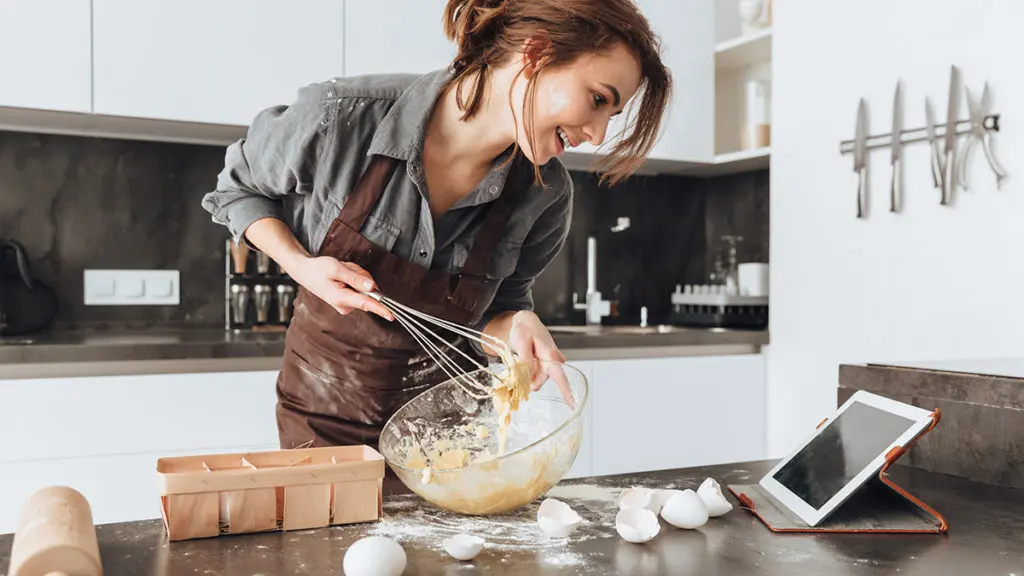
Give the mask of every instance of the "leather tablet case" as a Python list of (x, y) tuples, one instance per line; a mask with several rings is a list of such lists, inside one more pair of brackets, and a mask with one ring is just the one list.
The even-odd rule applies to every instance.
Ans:
[(932, 423), (904, 447), (896, 446), (887, 454), (885, 463), (877, 476), (866, 482), (842, 504), (816, 526), (809, 526), (784, 504), (757, 484), (749, 485), (729, 485), (728, 489), (741, 502), (741, 507), (750, 511), (773, 532), (819, 533), (823, 532), (856, 533), (947, 533), (948, 523), (938, 512), (891, 481), (885, 471), (921, 437), (937, 425), (941, 417), (940, 409), (935, 409), (932, 415)]

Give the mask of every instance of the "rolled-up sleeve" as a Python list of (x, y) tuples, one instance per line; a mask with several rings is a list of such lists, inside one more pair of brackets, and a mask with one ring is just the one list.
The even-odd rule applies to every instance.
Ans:
[(562, 188), (557, 198), (537, 219), (523, 243), (515, 270), (511, 275), (502, 281), (492, 302), (477, 327), (482, 330), (494, 317), (503, 312), (526, 310), (532, 311), (534, 307), (532, 288), (537, 278), (553, 261), (565, 244), (570, 229), (572, 216), (573, 184), (567, 172), (561, 174)]
[(226, 151), (224, 168), (218, 175), (215, 190), (204, 195), (201, 206), (210, 213), (214, 222), (225, 225), (236, 242), (243, 240), (245, 231), (253, 222), (265, 218), (276, 218), (284, 221), (281, 199), (290, 194), (311, 192), (313, 186), (317, 161), (321, 150), (328, 109), (320, 95), (322, 89), (318, 84), (301, 88), (295, 102), (287, 106), (276, 106), (263, 110), (254, 118), (244, 138), (230, 145)]

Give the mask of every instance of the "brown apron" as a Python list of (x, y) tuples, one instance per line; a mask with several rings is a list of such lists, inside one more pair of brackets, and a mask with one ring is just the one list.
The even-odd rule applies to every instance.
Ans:
[[(412, 398), (447, 379), (446, 375), (399, 324), (357, 309), (343, 316), (315, 295), (300, 287), (294, 305), (293, 318), (287, 333), (283, 365), (277, 381), (277, 418), (281, 448), (365, 444), (377, 449), (380, 432), (387, 419)], [(454, 274), (407, 261), (371, 243), (359, 232), (401, 161), (386, 156), (374, 156), (327, 234), (318, 254), (359, 264), (372, 275), (381, 293), (422, 312), (464, 325), (479, 322), (492, 301), (501, 280), (487, 274), (489, 261), (503, 235), (515, 202), (528, 189), (530, 171), (525, 168), (526, 159), (518, 152), (503, 194), (486, 208), (487, 213), (461, 272)], [(481, 363), (485, 360), (471, 348), (467, 340), (446, 330), (434, 330)], [(466, 360), (450, 349), (448, 356), (470, 369)]]

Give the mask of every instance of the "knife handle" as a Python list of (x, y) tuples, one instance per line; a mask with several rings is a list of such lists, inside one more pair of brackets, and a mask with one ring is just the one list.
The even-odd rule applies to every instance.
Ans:
[(892, 176), (890, 194), (890, 212), (899, 212), (900, 208), (901, 190), (900, 179), (900, 167), (901, 165), (899, 157), (892, 160)]
[(952, 193), (956, 186), (956, 173), (955, 169), (956, 159), (956, 149), (954, 148), (946, 153), (944, 168), (942, 193), (941, 200), (941, 205), (948, 205), (951, 203)]
[(858, 173), (858, 183), (857, 206), (857, 218), (865, 218), (866, 214), (866, 209), (865, 205), (866, 199), (866, 191), (867, 183), (865, 175), (865, 170), (862, 168)]

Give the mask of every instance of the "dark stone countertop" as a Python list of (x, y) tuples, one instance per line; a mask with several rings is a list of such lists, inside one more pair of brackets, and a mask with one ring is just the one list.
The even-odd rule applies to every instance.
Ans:
[[(234, 333), (218, 328), (179, 328), (173, 329), (57, 331), (20, 338), (0, 338), (0, 378), (58, 376), (67, 374), (90, 375), (148, 372), (243, 370), (277, 369), (284, 350), (284, 332), (254, 332)], [(553, 327), (551, 331), (556, 343), (569, 360), (671, 356), (676, 355), (757, 353), (768, 340), (768, 331), (693, 329), (672, 327), (640, 329), (636, 327)]]
[[(662, 523), (662, 532), (648, 544), (625, 543), (614, 530), (615, 496), (623, 487), (642, 485), (654, 488), (696, 488), (705, 477), (714, 477), (721, 483), (754, 483), (773, 463), (755, 462), (566, 481), (551, 494), (569, 503), (587, 522), (566, 541), (545, 539), (534, 524), (538, 502), (505, 516), (493, 518), (460, 517), (439, 510), (410, 495), (385, 497), (385, 519), (375, 523), (285, 533), (277, 532), (168, 543), (158, 520), (99, 526), (98, 535), (106, 575), (124, 574), (172, 576), (198, 574), (239, 575), (342, 574), (342, 556), (352, 542), (371, 533), (398, 539), (409, 557), (405, 576), (447, 574), (586, 575), (782, 575), (791, 576), (833, 574), (849, 575), (938, 574), (1005, 575), (1024, 574), (1024, 491), (986, 485), (954, 477), (897, 466), (891, 470), (892, 479), (943, 514), (950, 526), (949, 534), (880, 535), (862, 534), (773, 534), (749, 512), (737, 508), (693, 531), (679, 530)], [(489, 543), (472, 562), (459, 562), (449, 557), (440, 546), (440, 540), (458, 531), (478, 531)], [(7, 571), (12, 535), (0, 536), (0, 575)]]

